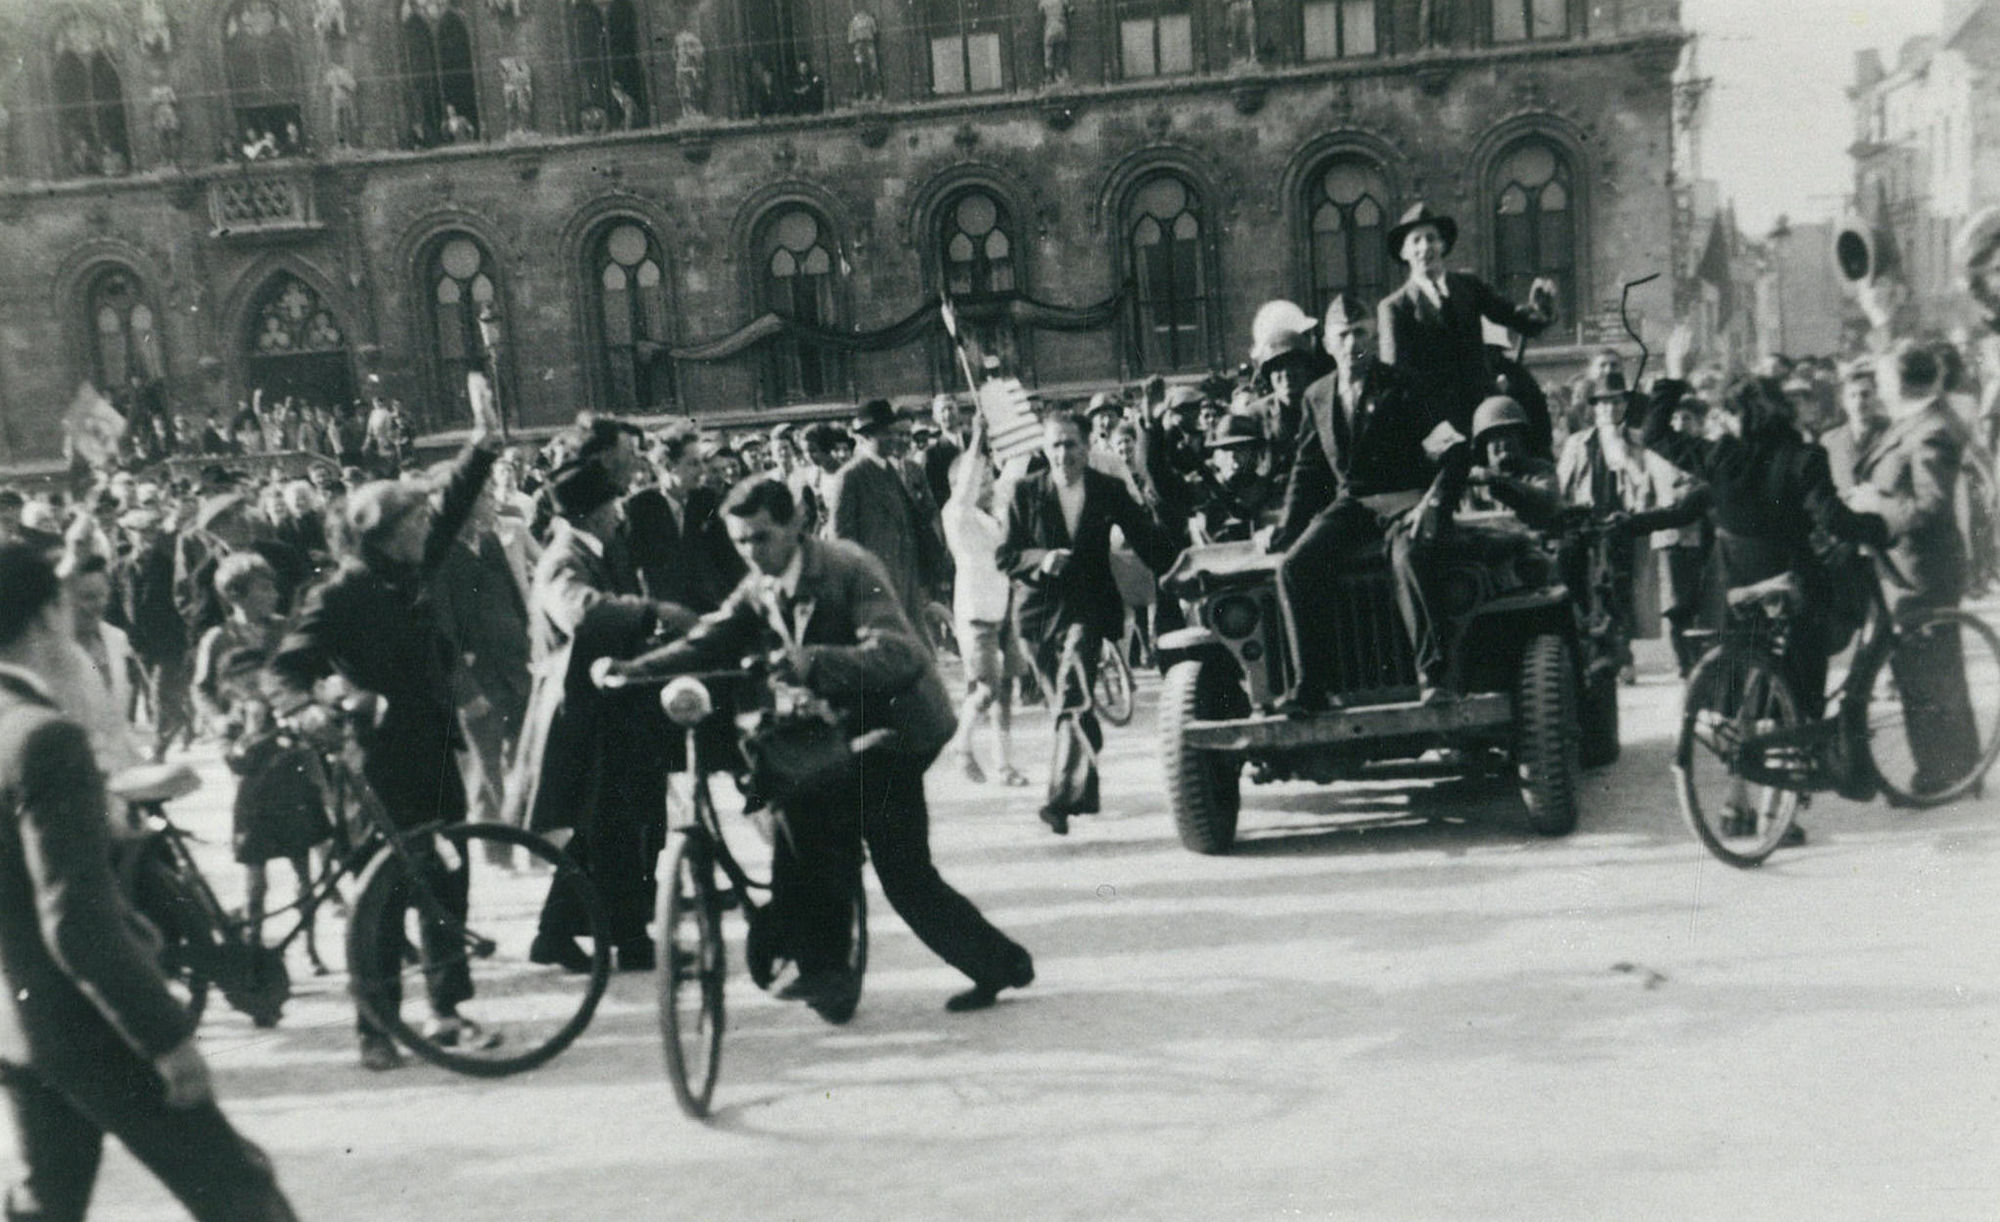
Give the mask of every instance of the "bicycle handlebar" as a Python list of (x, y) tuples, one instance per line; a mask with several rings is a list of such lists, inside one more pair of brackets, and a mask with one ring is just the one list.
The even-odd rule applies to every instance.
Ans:
[(631, 689), (661, 688), (679, 678), (691, 678), (706, 685), (740, 682), (757, 677), (759, 670), (749, 667), (633, 676), (613, 673), (611, 669), (618, 659), (603, 657), (592, 663), (588, 673), (593, 685), (603, 692)]

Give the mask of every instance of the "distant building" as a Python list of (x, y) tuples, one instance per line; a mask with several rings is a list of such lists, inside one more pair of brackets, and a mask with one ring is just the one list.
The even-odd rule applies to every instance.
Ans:
[(1953, 245), (1963, 223), (1977, 210), (2000, 201), (2000, 0), (1955, 0), (1949, 3), (1941, 32), (1907, 40), (1890, 65), (1875, 50), (1860, 52), (1850, 93), (1853, 106), (1854, 211), (1890, 232), (1922, 326), (1948, 330), (1972, 321), (1959, 267), (1954, 266)]
[[(1375, 299), (1399, 279), (1380, 237), (1417, 197), (1458, 215), (1464, 236), (1453, 260), (1519, 297), (1539, 274), (1563, 286), (1566, 324), (1532, 350), (1558, 374), (1614, 336), (1620, 281), (1673, 263), (1671, 76), (1683, 39), (1675, 0), (535, 0), (229, 0), (161, 6), (126, 0), (4, 5), (0, 40), (0, 462), (57, 454), (60, 410), (85, 380), (123, 397), (151, 393), (199, 416), (264, 392), (349, 399), (372, 373), (431, 431), (463, 425), (465, 374), (490, 364), (515, 424), (557, 425), (584, 408), (634, 414), (811, 412), (865, 393), (916, 396), (957, 385), (957, 371), (923, 303), (949, 293), (982, 341), (1034, 384), (1077, 389), (1155, 373), (1193, 375), (1242, 360), (1253, 310), (1276, 295), (1316, 308), (1339, 289)], [(1658, 321), (1673, 313), (1666, 280), (1634, 295), (1638, 312)], [(793, 325), (774, 338), (746, 327), (773, 313)]]

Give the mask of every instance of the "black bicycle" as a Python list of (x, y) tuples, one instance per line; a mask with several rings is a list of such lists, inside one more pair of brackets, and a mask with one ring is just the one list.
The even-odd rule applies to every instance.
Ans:
[[(576, 862), (542, 838), (520, 829), (491, 823), (438, 823), (397, 827), (362, 773), (355, 741), (355, 709), (341, 709), (318, 734), (287, 727), (291, 740), (308, 746), (336, 815), (337, 849), (305, 898), (264, 918), (297, 911), (299, 922), (279, 943), (264, 944), (261, 926), (224, 910), (188, 848), (191, 837), (166, 816), (163, 802), (154, 803), (152, 841), (140, 850), (131, 884), (136, 905), (163, 935), (162, 964), (197, 1017), (212, 985), (260, 1026), (275, 1025), (291, 989), (282, 950), (309, 925), (310, 909), (334, 894), (342, 876), (359, 877), (345, 934), (350, 988), (365, 1015), (419, 1057), (457, 1072), (482, 1077), (504, 1076), (542, 1065), (569, 1046), (588, 1025), (609, 981), (608, 925), (596, 889)], [(591, 970), (581, 974), (530, 961), (544, 898), (552, 887), (569, 888), (593, 948)], [(467, 1040), (462, 1029), (438, 1022), (428, 1009), (427, 981), (449, 981), (475, 1003), (484, 1039)]]
[[(771, 882), (753, 878), (737, 860), (725, 839), (708, 780), (720, 768), (704, 757), (704, 738), (729, 715), (718, 711), (717, 689), (727, 705), (748, 684), (762, 681), (753, 671), (716, 671), (657, 679), (627, 679), (600, 672), (596, 681), (606, 689), (659, 684), (662, 711), (684, 740), (684, 768), (668, 778), (667, 814), (668, 838), (656, 870), (659, 959), (659, 1015), (667, 1072), (679, 1106), (691, 1117), (707, 1117), (719, 1074), (721, 1047), (726, 1024), (725, 991), (727, 960), (722, 922), (725, 911), (740, 910), (745, 920), (744, 952), (748, 973), (759, 988), (770, 988), (787, 956), (779, 941), (770, 912)], [(858, 1005), (868, 949), (865, 893), (858, 878), (852, 898), (848, 972), (854, 984), (850, 994), (815, 1007), (828, 1022), (845, 1023)], [(787, 835), (783, 813), (770, 809), (771, 836)]]
[[(1830, 790), (1857, 801), (1883, 796), (1893, 805), (1920, 809), (1948, 802), (1978, 790), (2000, 752), (2000, 635), (1979, 616), (1959, 609), (1926, 609), (1898, 618), (1891, 613), (1877, 582), (1868, 583), (1871, 603), (1847, 672), (1824, 717), (1807, 720), (1781, 664), (1803, 592), (1797, 576), (1789, 573), (1728, 592), (1732, 623), (1687, 679), (1674, 764), (1680, 807), (1698, 839), (1717, 858), (1738, 868), (1758, 865), (1782, 844), (1811, 793)], [(1928, 689), (1923, 678), (1955, 660), (1962, 668), (1971, 715)], [(1942, 774), (1935, 740), (1942, 736), (1963, 739)]]

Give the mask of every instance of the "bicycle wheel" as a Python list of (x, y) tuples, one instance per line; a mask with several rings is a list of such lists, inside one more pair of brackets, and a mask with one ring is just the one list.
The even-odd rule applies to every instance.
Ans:
[(1798, 706), (1789, 686), (1768, 656), (1755, 650), (1726, 647), (1712, 653), (1698, 665), (1688, 680), (1674, 762), (1680, 808), (1697, 838), (1716, 858), (1739, 869), (1758, 865), (1780, 845), (1795, 820), (1801, 802), (1800, 790), (1753, 782), (1740, 774), (1744, 765), (1755, 761), (1765, 768), (1788, 763), (1804, 769), (1804, 760), (1787, 760), (1779, 750), (1744, 749), (1752, 738), (1800, 725)]
[(1102, 654), (1097, 671), (1095, 689), (1096, 709), (1100, 718), (1108, 724), (1121, 727), (1129, 724), (1134, 714), (1134, 688), (1133, 677), (1125, 655), (1123, 642), (1106, 639), (1103, 643)]
[[(1893, 805), (1928, 808), (1960, 797), (1977, 788), (2000, 754), (2000, 634), (1976, 616), (1956, 609), (1927, 611), (1900, 625), (1893, 651), (1871, 685), (1866, 721), (1866, 752), (1880, 788)], [(1951, 681), (1961, 673), (1964, 681), (1964, 704)]]
[(720, 926), (720, 906), (715, 886), (713, 851), (706, 832), (697, 827), (675, 830), (665, 856), (666, 868), (658, 872), (659, 942), (662, 952), (658, 976), (660, 1021), (667, 1071), (678, 1104), (689, 1117), (706, 1117), (717, 1079), (725, 1021), (724, 992), (726, 961)]
[[(597, 891), (574, 861), (539, 836), (505, 825), (482, 823), (444, 826), (402, 839), (408, 857), (385, 845), (362, 874), (346, 940), (352, 990), (364, 1015), (425, 1060), (467, 1075), (496, 1078), (542, 1065), (565, 1049), (586, 1028), (607, 985), (609, 969), (607, 923)], [(532, 961), (531, 952), (548, 894), (562, 890), (561, 908), (581, 924), (593, 950), (588, 973)], [(513, 871), (491, 866), (489, 853), (510, 847), (523, 864)], [(476, 1030), (433, 1023), (436, 1010), (455, 1008)]]

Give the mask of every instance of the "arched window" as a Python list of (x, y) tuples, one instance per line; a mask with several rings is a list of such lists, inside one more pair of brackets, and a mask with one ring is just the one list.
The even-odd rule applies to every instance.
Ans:
[(642, 40), (637, 16), (631, 0), (572, 0), (571, 7), (575, 59), (580, 85), (580, 125), (588, 131), (633, 129), (649, 125), (646, 74), (641, 56)]
[[(838, 277), (843, 274), (841, 256), (828, 224), (816, 213), (798, 205), (777, 209), (759, 224), (754, 245), (759, 267), (763, 308), (797, 322), (822, 327), (836, 326)], [(841, 392), (839, 355), (789, 337), (771, 343), (765, 371), (765, 392), (771, 401), (820, 399)]]
[(154, 313), (145, 299), (139, 280), (128, 268), (114, 267), (101, 272), (91, 283), (86, 298), (86, 312), (91, 334), (92, 377), (96, 386), (107, 395), (158, 380), (165, 375)]
[(243, 336), (246, 382), (251, 389), (261, 389), (267, 403), (291, 396), (305, 403), (327, 406), (351, 402), (354, 396), (347, 342), (331, 310), (310, 285), (289, 272), (278, 272), (264, 283), (253, 302)]
[(466, 395), (466, 374), (485, 369), (488, 355), (478, 322), (484, 308), (500, 309), (492, 257), (476, 239), (464, 233), (448, 233), (433, 241), (426, 264), (421, 300), (429, 302), (433, 321), (433, 367), (437, 393), (434, 401), (445, 408), (448, 420), (469, 418), (470, 408)]
[(595, 296), (609, 411), (621, 413), (665, 410), (673, 401), (671, 364), (664, 351), (671, 336), (664, 259), (659, 245), (645, 228), (633, 221), (621, 220), (608, 225), (591, 247), (591, 288)]
[(293, 30), (283, 11), (271, 0), (244, 0), (231, 11), (224, 24), (225, 61), (236, 134), (248, 145), (267, 133), (281, 154), (292, 155), (303, 151), (302, 96), (293, 45)]
[(1546, 276), (1556, 283), (1564, 308), (1574, 317), (1578, 308), (1575, 278), (1575, 216), (1571, 166), (1561, 151), (1546, 140), (1531, 138), (1515, 143), (1497, 160), (1493, 174), (1495, 272), (1498, 289), (1513, 301), (1525, 301), (1533, 279)]
[(404, 39), (411, 112), (410, 142), (418, 147), (478, 140), (480, 129), (471, 35), (465, 20), (456, 7), (456, 0), (403, 0)]
[(1364, 309), (1371, 310), (1390, 288), (1389, 259), (1384, 237), (1392, 204), (1386, 182), (1378, 167), (1363, 158), (1348, 156), (1335, 159), (1309, 181), (1306, 202), (1312, 282), (1312, 311), (1320, 315), (1335, 295), (1343, 291), (1353, 295)]
[(1183, 179), (1168, 173), (1146, 179), (1128, 197), (1123, 219), (1129, 276), (1136, 290), (1136, 350), (1141, 368), (1150, 373), (1205, 367), (1207, 361), (1208, 289), (1203, 254), (1203, 221), (1199, 197)]
[(1492, 0), (1493, 38), (1495, 42), (1529, 41), (1565, 38), (1569, 32), (1568, 0)]
[(56, 97), (60, 163), (70, 172), (83, 175), (119, 175), (130, 171), (131, 159), (121, 78), (111, 56), (109, 39), (103, 28), (87, 18), (76, 18), (63, 27), (56, 38), (53, 83)]
[(1120, 72), (1124, 80), (1186, 74), (1195, 71), (1194, 28), (1189, 0), (1117, 0), (1116, 8), (1120, 51)]
[(989, 0), (926, 0), (924, 10), (931, 54), (931, 89), (937, 95), (990, 92), (1005, 88), (1003, 58), (1008, 15), (1005, 9)]
[[(947, 296), (962, 302), (995, 297), (1018, 290), (1015, 236), (1012, 219), (1005, 205), (993, 193), (973, 188), (950, 199), (936, 211), (936, 245), (942, 290)], [(1005, 321), (961, 317), (961, 335), (976, 346), (978, 355), (997, 354), (1008, 372), (1020, 371), (1019, 341), (1013, 326)], [(949, 384), (960, 378), (955, 357), (946, 346), (939, 364), (939, 377)]]

